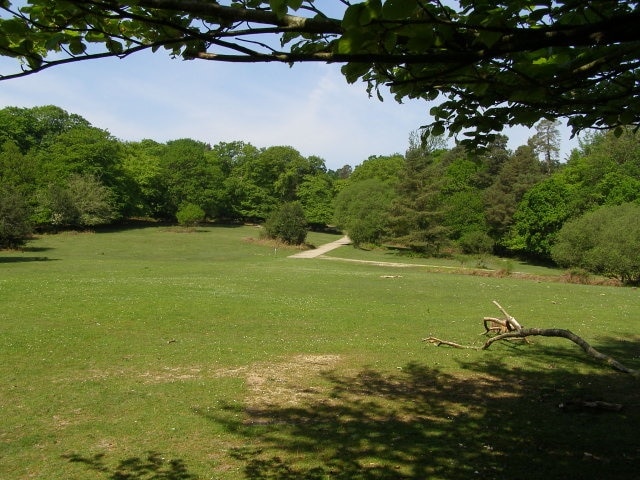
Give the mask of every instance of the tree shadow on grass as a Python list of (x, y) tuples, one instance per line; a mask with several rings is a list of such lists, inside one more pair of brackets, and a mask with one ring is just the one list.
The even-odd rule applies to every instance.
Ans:
[(195, 480), (199, 477), (190, 473), (182, 460), (177, 459), (167, 460), (158, 452), (148, 452), (145, 458), (137, 457), (133, 457), (122, 460), (114, 468), (107, 465), (106, 459), (104, 454), (97, 454), (91, 457), (87, 457), (76, 454), (72, 454), (64, 456), (69, 462), (83, 464), (90, 470), (104, 474), (105, 478), (112, 480)]
[[(616, 373), (612, 368), (586, 354), (578, 345), (564, 338), (547, 338), (540, 341), (541, 337), (528, 337), (529, 343), (504, 341), (495, 343), (490, 347), (490, 351), (496, 354), (504, 354), (524, 361), (529, 368), (535, 368), (542, 371), (558, 368), (571, 371), (575, 374), (587, 367), (594, 368), (602, 368), (605, 373), (610, 368), (610, 373)], [(640, 335), (620, 336), (615, 337), (611, 336), (600, 336), (595, 339), (584, 339), (596, 350), (616, 360), (627, 367), (634, 370), (640, 370)]]
[(42, 252), (52, 250), (54, 249), (52, 247), (48, 247), (36, 246), (29, 245), (27, 246), (21, 247), (20, 251), (25, 252)]
[(9, 256), (11, 257), (4, 256), (0, 256), (0, 263), (16, 263), (37, 262), (41, 262), (54, 261), (58, 259), (52, 259), (48, 257), (34, 256)]
[[(208, 420), (225, 426), (230, 433), (244, 437), (246, 446), (232, 450), (232, 456), (243, 464), (245, 478), (259, 480), (326, 479), (365, 480), (446, 478), (452, 480), (517, 478), (522, 480), (543, 478), (618, 479), (634, 478), (640, 468), (640, 445), (636, 442), (640, 424), (640, 409), (638, 403), (638, 383), (627, 376), (606, 370), (589, 375), (561, 369), (514, 368), (494, 356), (488, 356), (486, 361), (465, 364), (463, 374), (452, 374), (418, 363), (411, 363), (396, 372), (386, 373), (369, 368), (352, 375), (328, 374), (324, 379), (330, 383), (329, 391), (294, 406), (267, 404), (239, 412), (243, 421), (230, 420), (230, 415), (203, 413)], [(566, 411), (557, 407), (566, 397), (585, 395), (584, 384), (607, 401), (611, 385), (625, 403), (621, 412), (585, 411)]]

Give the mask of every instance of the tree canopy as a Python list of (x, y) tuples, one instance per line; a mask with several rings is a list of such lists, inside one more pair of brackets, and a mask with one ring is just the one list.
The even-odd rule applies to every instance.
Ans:
[(636, 203), (625, 203), (617, 206), (603, 206), (580, 217), (564, 224), (552, 249), (552, 257), (560, 266), (586, 269), (591, 272), (618, 279), (627, 284), (640, 284), (640, 222), (640, 206)]
[(640, 2), (625, 0), (460, 0), (453, 2), (414, 0), (319, 1), (309, 0), (229, 0), (217, 2), (206, 0), (64, 0), (28, 0), (24, 2), (0, 1), (0, 55), (16, 58), (21, 64), (15, 71), (0, 74), (0, 80), (28, 75), (56, 65), (111, 56), (124, 57), (143, 50), (165, 49), (176, 58), (232, 62), (323, 62), (343, 64), (342, 71), (348, 82), (365, 81), (370, 92), (380, 95), (388, 88), (398, 101), (414, 97), (439, 103), (429, 111), (434, 118), (426, 130), (433, 134), (461, 134), (469, 144), (483, 144), (508, 125), (532, 125), (542, 118), (566, 117), (574, 132), (589, 128), (607, 129), (640, 124)]

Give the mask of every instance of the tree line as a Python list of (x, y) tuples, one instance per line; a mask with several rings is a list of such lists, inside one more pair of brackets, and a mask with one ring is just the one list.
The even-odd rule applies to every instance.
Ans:
[(411, 133), (406, 153), (371, 157), (353, 169), (349, 165), (335, 171), (326, 168), (324, 160), (315, 156), (305, 157), (290, 146), (259, 148), (241, 141), (211, 145), (191, 139), (178, 139), (162, 143), (151, 140), (123, 142), (77, 115), (52, 106), (30, 108), (10, 107), (0, 110), (0, 247), (18, 247), (35, 230), (93, 227), (138, 217), (187, 223), (208, 220), (231, 222), (264, 222), (270, 235), (295, 243), (304, 242), (306, 228), (324, 228), (330, 224), (348, 232), (355, 244), (393, 245), (420, 255), (448, 255), (454, 253), (520, 255), (616, 277), (631, 284), (640, 280), (640, 135), (628, 128), (621, 132), (595, 133), (584, 138), (565, 163), (558, 162), (558, 122), (543, 120), (527, 144), (510, 151), (506, 136), (499, 136), (484, 150), (469, 149), (460, 144), (448, 149), (442, 138)]
[(507, 148), (507, 138), (499, 135), (484, 151), (470, 150), (459, 145), (450, 149), (413, 135), (405, 155), (370, 158), (357, 167), (336, 197), (334, 219), (338, 226), (348, 231), (355, 244), (387, 244), (403, 248), (420, 255), (449, 255), (456, 252), (475, 254), (491, 253), (525, 257), (574, 269), (618, 278), (625, 283), (640, 283), (640, 136), (634, 129), (593, 133), (584, 138), (565, 163), (558, 162), (558, 131), (556, 122), (546, 120), (538, 123), (537, 133), (513, 152)]
[[(350, 167), (336, 171), (327, 170), (323, 159), (313, 156), (306, 158), (292, 147), (282, 146), (259, 148), (241, 141), (211, 145), (192, 139), (179, 139), (161, 143), (148, 139), (135, 142), (123, 142), (78, 116), (53, 105), (33, 108), (10, 107), (0, 110), (0, 179), (4, 211), (12, 204), (15, 212), (25, 220), (23, 227), (46, 228), (91, 227), (136, 217), (175, 221), (181, 210), (188, 210), (195, 206), (202, 211), (201, 220), (244, 221), (263, 221), (275, 206), (285, 202), (300, 201), (309, 224), (321, 226), (331, 222), (335, 183)], [(18, 228), (14, 240), (5, 239), (4, 244), (19, 241), (21, 234)]]

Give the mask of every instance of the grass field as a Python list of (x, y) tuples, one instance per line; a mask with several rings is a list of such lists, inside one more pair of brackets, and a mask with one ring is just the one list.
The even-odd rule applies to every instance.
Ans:
[[(115, 480), (254, 479), (536, 479), (540, 478), (631, 479), (640, 471), (640, 409), (638, 381), (587, 359), (581, 350), (565, 340), (534, 337), (531, 344), (501, 343), (487, 351), (459, 350), (420, 341), (430, 335), (465, 344), (482, 345), (482, 317), (501, 315), (490, 301), (497, 300), (525, 326), (568, 328), (630, 367), (640, 369), (640, 297), (637, 289), (438, 273), (422, 267), (405, 268), (352, 262), (286, 258), (296, 250), (260, 244), (256, 227), (206, 227), (190, 233), (163, 227), (143, 227), (99, 233), (67, 233), (38, 237), (22, 252), (0, 252), (0, 479), (111, 479)], [(557, 405), (574, 400), (600, 400), (625, 405), (621, 412), (563, 411)], [(330, 256), (378, 260), (381, 253), (342, 247)], [(330, 235), (311, 234), (310, 241), (317, 245), (338, 238)]]

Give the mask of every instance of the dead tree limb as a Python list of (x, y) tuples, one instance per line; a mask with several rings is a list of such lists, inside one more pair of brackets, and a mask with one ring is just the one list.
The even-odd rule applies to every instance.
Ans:
[[(493, 302), (504, 315), (505, 319), (501, 319), (493, 317), (484, 317), (483, 322), (485, 330), (482, 335), (487, 335), (491, 333), (503, 334), (509, 332), (516, 331), (520, 331), (522, 327), (517, 320), (506, 311), (495, 299)], [(515, 339), (522, 340), (528, 344), (528, 340), (524, 337), (512, 337)]]
[(506, 320), (501, 319), (493, 317), (484, 317), (483, 323), (485, 330), (482, 334), (483, 336), (492, 332), (505, 333), (512, 330)]
[(492, 303), (505, 315), (505, 321), (507, 326), (509, 330), (514, 330), (518, 331), (522, 329), (522, 328), (518, 321), (505, 310), (495, 299)]
[(559, 337), (568, 339), (580, 347), (586, 354), (600, 362), (604, 363), (621, 372), (630, 374), (636, 377), (640, 377), (640, 371), (635, 370), (627, 367), (616, 360), (598, 351), (582, 338), (570, 331), (565, 329), (520, 328), (520, 330), (508, 332), (498, 335), (487, 340), (481, 350), (487, 350), (494, 342), (509, 338), (523, 338), (531, 336)]
[[(629, 374), (640, 379), (640, 371), (629, 368), (613, 358), (598, 351), (583, 339), (569, 330), (552, 328), (551, 329), (531, 328), (523, 328), (518, 321), (505, 310), (498, 302), (494, 300), (494, 305), (504, 314), (505, 318), (501, 319), (492, 317), (484, 317), (485, 334), (494, 332), (498, 332), (498, 334), (488, 339), (480, 349), (486, 350), (494, 343), (502, 340), (511, 339), (521, 339), (527, 342), (527, 337), (532, 336), (557, 337), (568, 339), (580, 347), (588, 356), (621, 372)], [(427, 337), (422, 340), (437, 345), (435, 346), (446, 345), (456, 348), (480, 350), (474, 346), (467, 346), (444, 340), (434, 337)]]
[(435, 337), (427, 337), (422, 340), (430, 343), (434, 343), (436, 346), (445, 345), (450, 346), (455, 348), (466, 349), (470, 349), (479, 350), (479, 347), (463, 345), (453, 342), (439, 339)]

